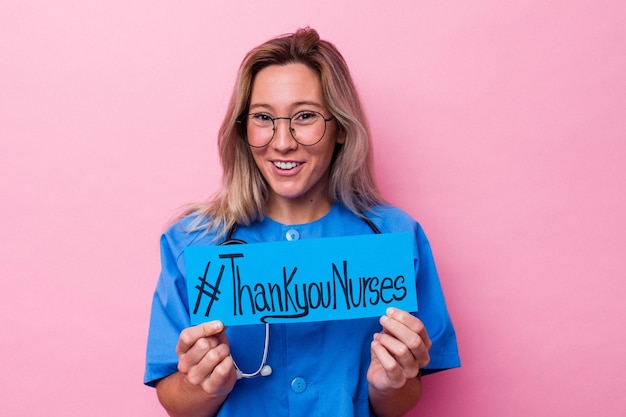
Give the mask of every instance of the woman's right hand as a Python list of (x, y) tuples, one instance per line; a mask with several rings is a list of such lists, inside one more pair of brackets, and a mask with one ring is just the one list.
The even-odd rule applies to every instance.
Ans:
[(234, 363), (231, 356), (228, 338), (224, 331), (225, 327), (222, 322), (216, 320), (184, 329), (180, 334), (176, 350), (179, 360), (178, 369), (180, 373), (184, 374), (188, 382), (203, 389), (210, 396), (227, 396), (232, 390), (237, 379)]

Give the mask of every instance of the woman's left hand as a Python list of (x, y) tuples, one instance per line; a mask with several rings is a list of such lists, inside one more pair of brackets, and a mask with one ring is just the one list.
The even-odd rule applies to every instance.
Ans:
[(402, 388), (408, 380), (417, 377), (420, 369), (428, 364), (430, 360), (429, 352), (431, 342), (424, 325), (420, 320), (407, 312), (396, 308), (389, 308), (386, 313), (380, 320), (383, 330), (375, 335), (371, 345), (371, 363), (366, 376), (370, 387), (380, 391), (396, 390)]

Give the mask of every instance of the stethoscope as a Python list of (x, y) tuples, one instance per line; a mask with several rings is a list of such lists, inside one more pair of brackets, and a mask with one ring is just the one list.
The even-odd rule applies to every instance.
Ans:
[[(266, 363), (269, 349), (269, 338), (270, 332), (269, 327), (269, 323), (265, 321), (265, 336), (263, 353), (260, 365), (257, 370), (251, 373), (245, 373), (240, 369), (231, 354), (232, 361), (235, 367), (238, 380), (244, 378), (252, 378), (260, 375), (266, 377), (272, 374), (272, 367)], [(219, 245), (248, 244), (244, 240), (233, 238), (232, 236), (237, 227), (235, 223), (229, 230), (224, 241)], [(376, 235), (381, 233), (377, 226), (366, 216), (362, 215), (361, 217)]]

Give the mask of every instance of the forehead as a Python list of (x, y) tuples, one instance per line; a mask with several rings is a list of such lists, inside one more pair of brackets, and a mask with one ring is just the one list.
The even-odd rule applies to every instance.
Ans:
[(322, 107), (324, 103), (320, 78), (318, 74), (306, 65), (298, 63), (292, 63), (285, 65), (272, 65), (265, 68), (257, 73), (252, 86), (250, 101), (251, 108), (259, 106), (279, 109), (285, 107), (293, 107), (302, 104), (312, 104)]

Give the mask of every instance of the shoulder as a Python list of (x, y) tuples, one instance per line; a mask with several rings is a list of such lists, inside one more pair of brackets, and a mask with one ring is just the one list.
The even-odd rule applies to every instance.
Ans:
[(418, 222), (410, 215), (400, 208), (391, 205), (383, 204), (379, 204), (368, 210), (365, 214), (368, 217), (384, 232), (392, 233), (397, 232), (413, 231), (414, 232), (418, 230), (419, 226)]
[(194, 245), (211, 245), (215, 240), (215, 234), (206, 229), (207, 219), (197, 215), (188, 215), (179, 219), (170, 225), (161, 236), (161, 244), (168, 246), (173, 253), (177, 255), (184, 251), (186, 247)]
[(403, 210), (395, 206), (384, 204), (379, 204), (366, 211), (365, 215), (379, 228), (382, 233), (392, 233), (411, 232), (414, 236), (416, 244), (419, 248), (430, 245), (428, 239), (420, 223), (409, 214)]

